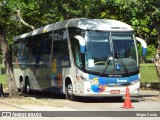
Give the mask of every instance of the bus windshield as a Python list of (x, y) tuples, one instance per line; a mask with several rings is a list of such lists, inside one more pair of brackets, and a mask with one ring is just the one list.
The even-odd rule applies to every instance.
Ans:
[(138, 70), (137, 53), (135, 45), (136, 45), (134, 40), (133, 33), (124, 33), (117, 32), (119, 33), (100, 31), (86, 31), (85, 37), (84, 38), (86, 42), (85, 62), (85, 68), (86, 70), (91, 72), (91, 71), (99, 73), (100, 75), (109, 74), (107, 75), (120, 74), (127, 74), (134, 71)]

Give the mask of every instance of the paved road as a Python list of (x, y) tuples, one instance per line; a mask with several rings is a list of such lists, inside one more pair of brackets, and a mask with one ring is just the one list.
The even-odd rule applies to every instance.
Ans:
[[(59, 97), (48, 96), (41, 94), (33, 94), (29, 97), (25, 97), (25, 100), (27, 99), (26, 104), (22, 103), (23, 104), (19, 104), (24, 100), (18, 100), (18, 103), (15, 104), (14, 100), (6, 99), (4, 98), (0, 99), (0, 111), (62, 111), (60, 114), (64, 114), (63, 110), (64, 111), (156, 111), (160, 111), (160, 99), (159, 92), (155, 91), (141, 91), (140, 96), (138, 97), (131, 97), (132, 102), (132, 106), (135, 108), (130, 109), (126, 109), (120, 108), (124, 105), (123, 100), (114, 100), (110, 98), (103, 99), (91, 98), (80, 98), (79, 101), (71, 101), (65, 100), (64, 96)], [(68, 117), (67, 118), (61, 117), (54, 117), (48, 118), (50, 117), (44, 118), (31, 118), (34, 119), (39, 120), (43, 119), (52, 120), (78, 120), (86, 120), (90, 119), (95, 120), (108, 120), (106, 119), (113, 120), (129, 120), (127, 119), (134, 120), (158, 120), (158, 118), (156, 117), (131, 117), (127, 118), (121, 117), (114, 117), (114, 115), (111, 119), (111, 117), (107, 118), (108, 117), (102, 118), (103, 117), (98, 118), (98, 117), (87, 118), (81, 117), (77, 118), (73, 117), (72, 118)], [(16, 118), (9, 118), (10, 119), (17, 120), (21, 119), (23, 118)], [(0, 118), (1, 119), (7, 120), (9, 119), (2, 117), (4, 118)], [(31, 101), (35, 104), (29, 104), (30, 102)], [(99, 114), (95, 112), (94, 115), (98, 115)], [(23, 120), (27, 119), (28, 120), (30, 118), (24, 118), (23, 119)], [(79, 113), (83, 116), (82, 112)], [(106, 112), (106, 115), (110, 113)]]

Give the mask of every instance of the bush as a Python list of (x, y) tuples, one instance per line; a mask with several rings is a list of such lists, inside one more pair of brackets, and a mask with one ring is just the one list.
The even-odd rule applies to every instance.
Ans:
[[(151, 44), (147, 46), (147, 53), (145, 59), (146, 57), (146, 61), (152, 61), (153, 60), (156, 53), (156, 49), (155, 45)], [(142, 52), (142, 48), (141, 44), (138, 44), (138, 53), (141, 59), (142, 57), (143, 59)]]

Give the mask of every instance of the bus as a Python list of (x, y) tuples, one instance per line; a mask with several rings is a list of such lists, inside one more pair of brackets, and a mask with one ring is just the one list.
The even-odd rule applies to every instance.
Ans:
[(138, 95), (140, 88), (140, 84), (139, 63), (137, 47), (137, 40), (143, 43), (144, 53), (145, 54), (146, 47), (143, 40), (135, 37), (134, 32), (131, 26), (127, 24), (120, 21), (109, 19), (97, 19), (77, 18), (75, 19), (70, 19), (48, 25), (43, 27), (21, 35), (14, 37), (13, 43), (12, 54), (12, 60), (16, 83), (17, 88), (23, 92), (28, 94), (32, 90), (44, 91), (52, 93), (58, 93), (65, 94), (68, 100), (74, 100), (78, 96), (87, 96), (98, 97), (117, 96), (122, 97), (125, 95), (126, 87), (129, 87), (131, 95)]

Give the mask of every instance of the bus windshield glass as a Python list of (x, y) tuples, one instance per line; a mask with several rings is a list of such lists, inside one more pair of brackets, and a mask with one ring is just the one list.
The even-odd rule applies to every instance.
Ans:
[(86, 42), (85, 62), (85, 68), (87, 71), (99, 73), (100, 75), (109, 74), (127, 74), (134, 71), (138, 70), (137, 53), (136, 54), (137, 51), (135, 46), (136, 44), (133, 35), (133, 33), (128, 33), (122, 32), (124, 33), (117, 32), (119, 33), (114, 32), (96, 31), (86, 31), (84, 38)]

